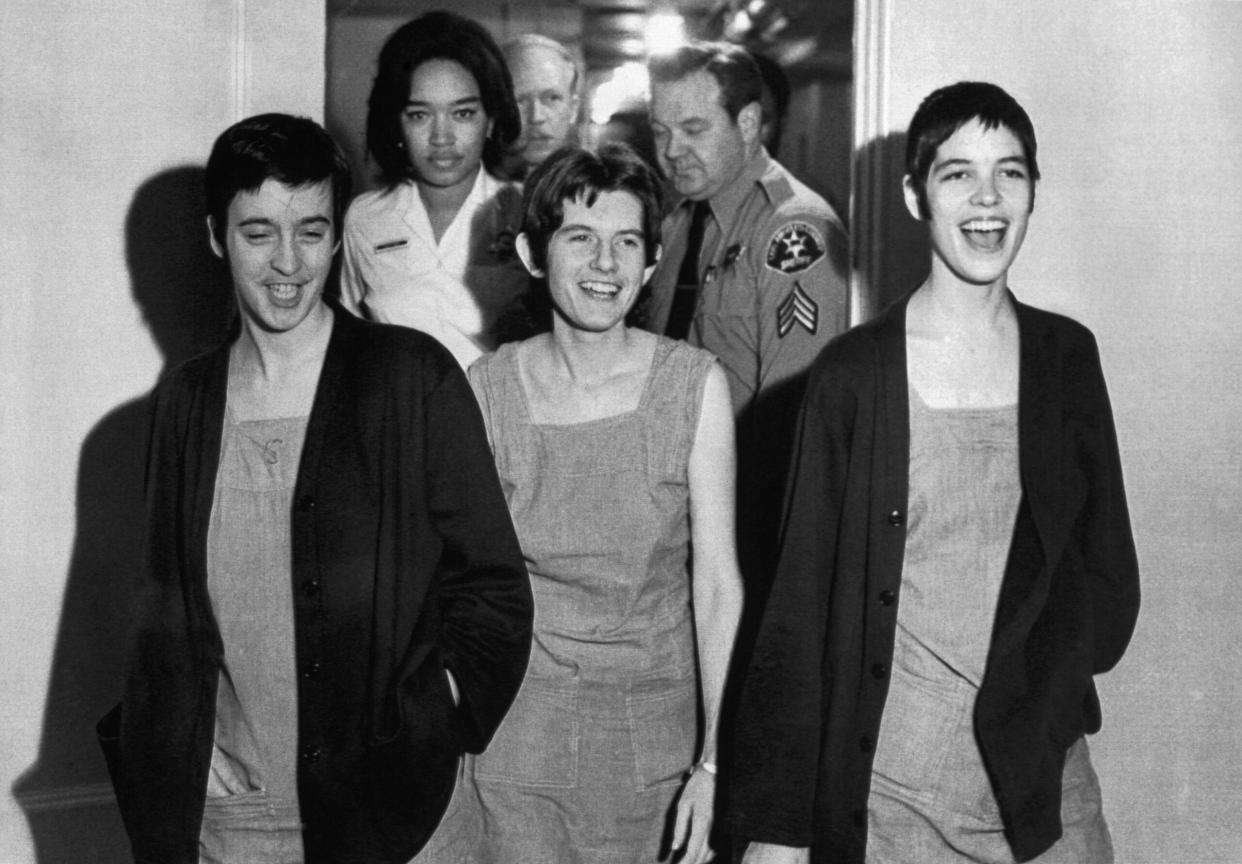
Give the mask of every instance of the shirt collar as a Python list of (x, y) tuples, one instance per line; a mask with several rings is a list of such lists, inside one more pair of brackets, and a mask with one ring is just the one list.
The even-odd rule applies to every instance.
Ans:
[[(472, 185), (471, 189), (463, 203), (464, 208), (467, 203), (474, 202), (482, 203), (495, 194), (502, 182), (491, 176), (485, 166), (481, 166)], [(418, 195), (417, 181), (413, 178), (407, 178), (406, 185), (408, 192), (412, 195)]]
[(469, 196), (467, 200), (481, 204), (487, 200), (495, 191), (496, 182), (488, 173), (486, 167), (481, 166), (477, 174)]

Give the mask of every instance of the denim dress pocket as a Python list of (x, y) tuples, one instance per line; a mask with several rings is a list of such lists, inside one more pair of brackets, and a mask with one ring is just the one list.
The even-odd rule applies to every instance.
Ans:
[(908, 671), (895, 661), (892, 668), (892, 681), (882, 717), (873, 770), (878, 777), (903, 789), (907, 794), (932, 801), (938, 796), (943, 771), (957, 734), (965, 727), (971, 742), (969, 698), (938, 682), (930, 681)]
[(578, 778), (578, 751), (580, 735), (577, 707), (578, 685), (576, 681), (563, 681), (528, 677), (523, 683), (516, 699), (486, 750), (475, 759), (474, 775), (478, 781), (556, 788), (575, 788)]
[(637, 792), (643, 792), (653, 788), (681, 783), (693, 762), (697, 723), (697, 679), (693, 673), (680, 681), (666, 682), (659, 690), (646, 686), (638, 686), (627, 697), (626, 704), (630, 734), (634, 752)]

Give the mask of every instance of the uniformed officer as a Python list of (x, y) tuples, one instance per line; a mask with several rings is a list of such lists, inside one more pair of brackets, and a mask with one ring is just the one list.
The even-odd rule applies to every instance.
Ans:
[(664, 255), (654, 275), (642, 322), (649, 330), (684, 339), (717, 354), (728, 376), (738, 427), (739, 487), (739, 551), (751, 594), (747, 604), (760, 596), (774, 556), (779, 504), (805, 372), (825, 343), (847, 326), (847, 239), (843, 224), (829, 204), (767, 155), (761, 143), (761, 75), (752, 58), (740, 47), (719, 43), (695, 43), (649, 61), (652, 123), (660, 165), (683, 198), (664, 221)]

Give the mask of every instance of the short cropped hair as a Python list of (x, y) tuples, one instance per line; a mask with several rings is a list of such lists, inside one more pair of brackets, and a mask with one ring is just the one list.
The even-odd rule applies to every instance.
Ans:
[(741, 110), (748, 104), (761, 101), (762, 79), (760, 71), (753, 57), (744, 48), (724, 42), (694, 42), (683, 46), (668, 54), (653, 55), (648, 62), (648, 73), (652, 83), (668, 83), (678, 81), (698, 71), (706, 71), (714, 77), (721, 89), (721, 104), (731, 119), (736, 120)]
[(228, 207), (239, 192), (256, 192), (269, 178), (295, 188), (331, 181), (334, 236), (340, 238), (345, 210), (350, 198), (351, 180), (349, 165), (340, 148), (327, 132), (315, 122), (307, 118), (278, 113), (266, 113), (245, 119), (228, 128), (216, 139), (206, 165), (204, 179), (208, 215), (212, 218), (213, 233), (217, 242), (224, 246)]
[(490, 172), (498, 167), (505, 150), (519, 135), (521, 122), (509, 71), (499, 47), (486, 29), (474, 21), (448, 11), (432, 11), (407, 22), (392, 33), (381, 49), (377, 72), (369, 98), (366, 131), (367, 147), (379, 167), (382, 181), (391, 186), (414, 176), (413, 168), (405, 151), (400, 119), (409, 97), (410, 81), (415, 70), (428, 60), (441, 59), (457, 62), (472, 74), (479, 88), (483, 108), (492, 124), (483, 152), (483, 163)]
[(663, 206), (663, 187), (654, 169), (630, 146), (620, 143), (603, 145), (597, 152), (574, 146), (561, 147), (531, 172), (525, 183), (523, 199), (523, 230), (530, 246), (532, 262), (537, 269), (546, 270), (548, 245), (551, 237), (563, 224), (565, 203), (580, 200), (592, 207), (601, 192), (628, 192), (638, 199), (642, 207), (642, 226), (647, 266), (655, 264), (660, 238), (660, 225)]
[(544, 35), (535, 33), (526, 33), (518, 36), (504, 43), (502, 47), (502, 52), (510, 64), (515, 57), (527, 50), (534, 49), (541, 49), (549, 51), (558, 56), (566, 65), (572, 69), (572, 76), (570, 86), (570, 93), (577, 93), (580, 81), (580, 65), (573, 53), (558, 41)]
[(1032, 182), (1031, 207), (1034, 203), (1034, 183), (1040, 179), (1037, 157), (1037, 145), (1033, 125), (1025, 110), (1003, 89), (992, 83), (963, 81), (938, 89), (924, 99), (915, 113), (907, 131), (906, 154), (906, 172), (916, 193), (921, 217), (925, 219), (929, 216), (926, 194), (926, 182), (939, 147), (962, 127), (973, 120), (978, 120), (985, 129), (990, 130), (1003, 126), (1016, 136), (1022, 148)]

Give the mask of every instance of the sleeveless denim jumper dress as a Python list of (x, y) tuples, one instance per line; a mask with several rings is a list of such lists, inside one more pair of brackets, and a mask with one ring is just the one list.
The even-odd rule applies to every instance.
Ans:
[(687, 469), (711, 354), (661, 337), (637, 409), (619, 415), (567, 425), (534, 424), (519, 373), (516, 345), (505, 345), (470, 370), (485, 415), (502, 484), (530, 573), (535, 604), (534, 635), (528, 672), (518, 697), (487, 750), (474, 761), (473, 776), (484, 834), (478, 861), (615, 864), (655, 860), (665, 844), (671, 804), (696, 754), (698, 696), (688, 565), (689, 531)]
[[(1018, 405), (946, 410), (927, 406), (911, 385), (908, 531), (890, 687), (876, 747), (868, 809), (867, 863), (872, 864), (963, 864), (969, 862), (1012, 864), (1013, 859), (973, 730), (973, 707), (983, 678), (997, 604), (1021, 494), (1018, 459)], [(1068, 751), (1064, 772), (1062, 815), (1065, 836), (1036, 860), (1040, 864), (1105, 864), (1112, 861), (1111, 841), (1102, 815), (1099, 787), (1083, 739)]]
[(207, 557), (208, 591), (225, 650), (217, 697), (211, 774), (200, 836), (200, 864), (260, 861), (270, 864), (298, 864), (303, 860), (301, 828), (297, 794), (297, 684), (294, 652), (294, 617), (291, 581), (291, 505), (308, 417), (239, 421), (227, 405), (209, 529)]

